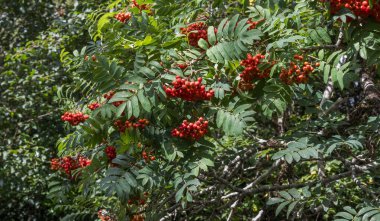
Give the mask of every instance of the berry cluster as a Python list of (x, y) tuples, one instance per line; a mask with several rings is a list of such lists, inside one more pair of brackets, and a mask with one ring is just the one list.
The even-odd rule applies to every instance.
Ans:
[[(280, 74), (280, 79), (286, 84), (290, 85), (294, 83), (299, 84), (303, 83), (307, 83), (309, 79), (309, 75), (314, 71), (314, 67), (308, 62), (301, 62), (303, 61), (303, 57), (299, 55), (295, 55), (294, 58), (297, 61), (293, 62), (290, 62), (290, 67), (287, 69), (283, 69)], [(316, 63), (315, 66), (318, 67), (320, 63)]]
[(149, 120), (143, 118), (143, 119), (134, 120), (136, 119), (133, 117), (123, 122), (122, 120), (118, 120), (114, 122), (114, 126), (118, 128), (119, 132), (124, 133), (126, 129), (131, 128), (133, 128), (132, 127), (137, 129), (138, 128), (144, 129), (149, 123)]
[(176, 80), (172, 81), (173, 88), (168, 87), (164, 86), (164, 89), (166, 93), (169, 97), (178, 97), (188, 101), (210, 100), (214, 95), (214, 91), (211, 89), (207, 91), (204, 85), (202, 85), (202, 78), (200, 77), (195, 81), (190, 81), (183, 79), (179, 76), (176, 76)]
[[(247, 54), (247, 59), (244, 60), (240, 62), (240, 65), (244, 66), (245, 68), (240, 75), (241, 79), (245, 82), (251, 82), (255, 79), (261, 79), (266, 78), (270, 76), (270, 73), (271, 65), (265, 69), (264, 70), (260, 70), (259, 65), (264, 64), (265, 64), (262, 60), (266, 57), (262, 54), (258, 54), (254, 56), (250, 55), (252, 54)], [(270, 63), (265, 62), (268, 64)]]
[(86, 121), (89, 117), (88, 115), (84, 114), (81, 112), (73, 113), (69, 112), (66, 112), (61, 116), (61, 120), (69, 122), (72, 126), (74, 126), (78, 125), (78, 124)]
[(204, 22), (198, 22), (191, 24), (185, 28), (181, 28), (181, 33), (187, 35), (189, 43), (191, 46), (198, 47), (198, 41), (202, 38), (207, 41), (208, 41), (207, 32), (208, 27), (207, 26)]
[(173, 137), (178, 137), (191, 140), (197, 140), (203, 137), (207, 132), (208, 125), (208, 121), (204, 120), (201, 116), (197, 121), (192, 123), (185, 120), (183, 122), (178, 128), (173, 129), (171, 133)]
[(250, 27), (247, 29), (250, 30), (255, 29), (259, 23), (263, 21), (263, 19), (261, 20), (256, 21), (252, 21), (252, 19), (249, 19), (247, 22), (247, 24), (250, 24)]
[(90, 104), (89, 103), (88, 108), (93, 111), (94, 110), (100, 107), (100, 104), (98, 102), (94, 102)]
[(181, 64), (176, 65), (181, 69), (183, 70), (187, 68), (189, 66), (185, 63), (181, 63)]
[(141, 214), (137, 214), (133, 215), (133, 217), (131, 219), (131, 221), (144, 221), (145, 219), (143, 215)]
[(148, 4), (143, 4), (139, 5), (136, 0), (132, 0), (132, 3), (131, 8), (138, 8), (140, 12), (143, 10), (149, 10), (150, 8)]
[(110, 161), (112, 161), (115, 157), (116, 159), (116, 148), (113, 146), (108, 146), (105, 148), (105, 152), (109, 160)]
[[(103, 95), (104, 98), (108, 100), (109, 100), (114, 96), (116, 92), (115, 91), (111, 91)], [(118, 101), (111, 103), (116, 107), (120, 106), (123, 102), (124, 101)]]
[(363, 18), (373, 17), (374, 18), (379, 22), (380, 22), (380, 2), (376, 3), (374, 0), (373, 6), (372, 8), (370, 7), (369, 0), (330, 0), (330, 6), (332, 15), (333, 14), (335, 14), (343, 8), (346, 8), (351, 10), (355, 15), (360, 17)]
[(51, 159), (51, 169), (54, 170), (63, 170), (70, 178), (71, 176), (71, 171), (79, 168), (83, 168), (88, 166), (90, 165), (92, 161), (89, 159), (83, 156), (80, 156), (75, 158), (68, 156), (66, 156), (62, 158), (55, 158)]
[(156, 159), (154, 155), (152, 155), (153, 151), (149, 152), (149, 154), (145, 151), (144, 152), (143, 150), (142, 155), (143, 158), (146, 162), (153, 161)]
[(115, 18), (122, 23), (124, 23), (130, 19), (131, 17), (131, 13), (129, 12), (119, 12), (116, 16), (115, 14)]
[(143, 197), (137, 196), (135, 196), (128, 200), (128, 204), (131, 205), (145, 205), (147, 197), (149, 196), (149, 193), (148, 192), (144, 192)]

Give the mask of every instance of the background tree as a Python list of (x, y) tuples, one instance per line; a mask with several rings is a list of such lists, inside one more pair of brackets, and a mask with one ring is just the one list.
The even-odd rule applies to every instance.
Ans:
[(53, 210), (54, 206), (47, 197), (47, 177), (50, 172), (49, 159), (57, 154), (54, 146), (58, 138), (62, 133), (64, 128), (57, 118), (61, 112), (58, 101), (54, 98), (58, 89), (57, 85), (71, 82), (60, 62), (60, 55), (62, 48), (74, 48), (87, 43), (89, 39), (85, 28), (86, 16), (94, 7), (98, 5), (96, 1), (67, 2), (49, 1), (2, 1), (0, 12), (0, 79), (1, 83), (0, 90), (1, 97), (0, 102), (0, 168), (0, 193), (1, 197), (0, 212), (2, 219), (13, 220), (41, 220), (56, 219), (59, 214)]

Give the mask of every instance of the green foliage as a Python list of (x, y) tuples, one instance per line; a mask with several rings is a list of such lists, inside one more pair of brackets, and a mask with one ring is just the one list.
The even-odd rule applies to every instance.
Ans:
[[(53, 153), (45, 154), (41, 161), (32, 161), (43, 165), (37, 180), (44, 191), (48, 184), (49, 201), (45, 201), (52, 214), (65, 220), (86, 220), (95, 219), (97, 212), (105, 211), (116, 220), (128, 220), (142, 214), (146, 219), (227, 220), (376, 220), (378, 216), (379, 156), (376, 150), (379, 144), (380, 98), (377, 81), (380, 25), (370, 19), (357, 18), (348, 9), (331, 16), (327, 4), (320, 1), (236, 1), (170, 0), (163, 1), (116, 1), (100, 4), (84, 19), (87, 25), (60, 30), (58, 46), (52, 49), (52, 44), (56, 39), (52, 33), (6, 55), (6, 64), (1, 73), (5, 83), (4, 98), (6, 105), (0, 112), (12, 117), (2, 127), (7, 128), (2, 136), (8, 147), (6, 153), (29, 146), (35, 148), (50, 146), (57, 140), (58, 157), (84, 157), (91, 160), (91, 164), (74, 169), (69, 176), (62, 169), (46, 176), (47, 160)], [(210, 99), (193, 101), (171, 96), (166, 88), (172, 88), (177, 76), (200, 83), (206, 91), (213, 90), (214, 96)], [(89, 119), (75, 127), (65, 125), (66, 135), (57, 136), (63, 129), (58, 117), (65, 111), (89, 114)], [(182, 28), (202, 20), (207, 26), (199, 40), (195, 31), (187, 35), (181, 34)], [(50, 113), (48, 122), (32, 124), (21, 122), (27, 112), (37, 121), (42, 111)], [(249, 55), (263, 54), (266, 58), (255, 68), (240, 62)], [(186, 132), (177, 134), (175, 130), (200, 130), (200, 124), (185, 124), (197, 121), (201, 117), (208, 130), (188, 138)], [(113, 17), (120, 12), (131, 13), (131, 18), (123, 23)], [(88, 29), (92, 42), (78, 42), (84, 29)], [(312, 68), (304, 82), (301, 77), (309, 64)], [(294, 82), (284, 82), (284, 76), (295, 74)], [(95, 102), (101, 106), (91, 111), (88, 105)], [(17, 163), (7, 158), (5, 168)], [(193, 37), (198, 41), (196, 47), (188, 44)], [(243, 70), (253, 78), (246, 80), (242, 77)], [(194, 82), (174, 90), (182, 92)], [(42, 50), (34, 50), (34, 44), (43, 44)], [(200, 91), (191, 91), (185, 99), (196, 95)], [(5, 178), (14, 172), (0, 172)], [(116, 158), (110, 152), (114, 147), (116, 152)], [(27, 59), (35, 54), (36, 60)], [(37, 155), (32, 154), (29, 158), (36, 159)], [(47, 54), (48, 60), (40, 60)]]
[(361, 208), (358, 212), (354, 209), (348, 206), (346, 206), (342, 212), (338, 212), (335, 216), (335, 221), (345, 221), (349, 220), (358, 221), (374, 221), (379, 219), (380, 217), (380, 212), (379, 208), (369, 206)]
[[(213, 26), (210, 26), (207, 31), (208, 39), (210, 41), (207, 43), (205, 40), (200, 40), (198, 44), (203, 49), (207, 50), (206, 53), (211, 62), (218, 63), (225, 63), (231, 60), (238, 60), (243, 58), (244, 52), (248, 52), (248, 47), (254, 44), (254, 40), (259, 40), (262, 35), (261, 31), (256, 29), (248, 30), (249, 26), (246, 19), (239, 20), (239, 15), (235, 15), (234, 17), (229, 20), (228, 18), (223, 19), (218, 26), (217, 30), (217, 34), (215, 34)], [(208, 43), (209, 43), (212, 47), (208, 48)]]
[(59, 119), (62, 109), (58, 107), (59, 103), (55, 98), (59, 85), (71, 82), (70, 77), (64, 73), (64, 69), (60, 63), (60, 54), (63, 47), (72, 50), (88, 41), (88, 36), (83, 33), (86, 14), (84, 11), (96, 5), (95, 1), (83, 1), (74, 6), (72, 1), (60, 4), (56, 1), (2, 1), (2, 6), (0, 10), (0, 79), (1, 83), (0, 90), (1, 95), (0, 102), (0, 163), (1, 169), (0, 173), (1, 217), (7, 220), (22, 220), (33, 219), (38, 220), (57, 219), (61, 214), (65, 215), (65, 211), (54, 211), (54, 204), (47, 197), (50, 169), (49, 160), (57, 154), (54, 146), (58, 138), (63, 135), (64, 128)]
[[(67, 108), (89, 114), (90, 118), (58, 142), (60, 156), (81, 154), (92, 158), (92, 165), (80, 170), (79, 184), (73, 182), (66, 194), (51, 194), (54, 199), (75, 193), (73, 200), (94, 193), (91, 197), (110, 212), (120, 219), (131, 218), (142, 211), (147, 219), (171, 218), (179, 210), (179, 218), (199, 220), (218, 219), (249, 220), (261, 211), (265, 214), (261, 219), (294, 219), (305, 220), (323, 216), (324, 221), (336, 217), (355, 217), (356, 211), (347, 209), (354, 205), (366, 206), (369, 201), (374, 206), (375, 175), (371, 172), (378, 166), (373, 148), (379, 139), (374, 106), (363, 108), (367, 94), (357, 81), (369, 65), (375, 70), (377, 58), (369, 58), (369, 52), (378, 53), (376, 38), (378, 31), (377, 23), (368, 20), (369, 29), (347, 22), (347, 17), (353, 18), (352, 13), (344, 11), (340, 15), (329, 16), (326, 5), (318, 1), (301, 1), (287, 1), (240, 1), (169, 1), (139, 2), (140, 6), (130, 7), (127, 2), (119, 1), (100, 7), (88, 17), (90, 35), (95, 42), (71, 54), (61, 52), (61, 59), (75, 81), (73, 85), (63, 85), (59, 90), (59, 99), (67, 101), (74, 99), (77, 105), (68, 105)], [(210, 100), (192, 102), (166, 95), (165, 88), (171, 87), (176, 76), (193, 80), (199, 79), (206, 90), (213, 89), (214, 97)], [(187, 140), (172, 136), (170, 132), (185, 120), (192, 122), (201, 117), (208, 121), (208, 133), (199, 140)], [(296, 55), (303, 55), (302, 61), (315, 67), (307, 82), (285, 84), (282, 78)], [(240, 61), (247, 58), (247, 54), (265, 54), (266, 64), (258, 64), (258, 70), (269, 70), (267, 76), (247, 82), (242, 82)], [(188, 44), (192, 35), (181, 35), (181, 28), (202, 19), (206, 24), (207, 39), (199, 38), (197, 47)], [(139, 119), (148, 119), (149, 123), (144, 129), (128, 128), (121, 130), (114, 122), (135, 122)], [(120, 11), (131, 12), (131, 18), (123, 24), (112, 17)], [(112, 161), (108, 160), (104, 151), (110, 145), (116, 147), (117, 155)], [(115, 200), (120, 208), (103, 204), (102, 197)], [(102, 105), (91, 112), (84, 106), (95, 101)], [(114, 91), (112, 98), (104, 99), (103, 94)], [(132, 202), (142, 199), (146, 205), (137, 205)], [(327, 89), (336, 91), (334, 95), (325, 95)], [(362, 189), (366, 189), (365, 199), (361, 199)], [(83, 98), (75, 99), (74, 94), (83, 94)], [(256, 25), (252, 28), (250, 23), (255, 21)], [(241, 83), (248, 83), (248, 89)], [(346, 212), (338, 213), (343, 208)]]

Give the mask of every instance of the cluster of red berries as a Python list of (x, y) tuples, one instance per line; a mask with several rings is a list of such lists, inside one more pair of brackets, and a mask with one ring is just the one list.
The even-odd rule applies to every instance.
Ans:
[(145, 219), (143, 215), (141, 214), (134, 214), (132, 218), (131, 217), (131, 221), (144, 221)]
[(149, 10), (150, 8), (148, 4), (143, 4), (139, 5), (136, 0), (132, 0), (132, 3), (131, 8), (135, 8), (135, 7), (139, 9), (141, 13), (142, 10)]
[(51, 159), (51, 169), (54, 170), (63, 170), (70, 178), (71, 176), (71, 171), (79, 168), (83, 168), (88, 166), (90, 165), (92, 161), (89, 159), (83, 156), (80, 156), (75, 158), (68, 156), (66, 156), (62, 158), (55, 158)]
[(128, 200), (128, 204), (131, 205), (145, 205), (146, 201), (146, 197), (147, 198), (149, 194), (148, 192), (144, 192), (144, 197), (142, 198), (136, 196), (131, 198), (131, 199)]
[(179, 76), (176, 76), (176, 80), (172, 81), (173, 88), (167, 87), (165, 86), (163, 87), (166, 93), (169, 97), (178, 97), (188, 101), (210, 100), (214, 95), (214, 91), (211, 89), (207, 91), (206, 92), (206, 87), (201, 83), (203, 78), (199, 77), (196, 81), (191, 81), (183, 79)]
[(90, 104), (87, 106), (91, 111), (92, 109), (92, 111), (100, 107), (100, 104), (98, 102), (94, 102)]
[(252, 19), (249, 19), (247, 22), (247, 24), (250, 24), (250, 27), (247, 29), (250, 30), (255, 29), (259, 23), (261, 23), (263, 20), (264, 19), (256, 21), (252, 21)]
[[(111, 91), (103, 95), (104, 98), (108, 100), (109, 100), (114, 96), (116, 92), (115, 91)], [(118, 101), (111, 103), (116, 107), (120, 106), (123, 102), (124, 101)]]
[(187, 35), (189, 43), (191, 46), (198, 47), (198, 41), (202, 38), (207, 41), (208, 41), (207, 32), (208, 27), (207, 26), (204, 22), (198, 22), (191, 24), (185, 28), (181, 28), (181, 33)]
[(343, 8), (345, 8), (349, 9), (357, 16), (364, 18), (370, 17), (370, 16), (375, 18), (376, 20), (380, 22), (380, 2), (375, 3), (377, 2), (374, 1), (372, 9), (370, 6), (369, 1), (370, 0), (330, 0), (330, 6), (332, 15), (333, 14), (335, 14)]
[(72, 126), (74, 126), (78, 125), (78, 124), (86, 121), (89, 117), (88, 115), (84, 114), (81, 112), (72, 113), (70, 112), (66, 112), (61, 116), (61, 120), (69, 122)]
[[(280, 79), (286, 84), (290, 85), (294, 83), (299, 84), (308, 82), (310, 75), (314, 70), (314, 67), (308, 62), (303, 62), (302, 64), (303, 58), (303, 57), (299, 55), (295, 55), (294, 58), (295, 59), (297, 63), (293, 62), (290, 62), (290, 67), (287, 69), (283, 69), (280, 74)], [(321, 64), (317, 63), (314, 65), (317, 67)]]
[(178, 128), (173, 129), (171, 133), (173, 137), (178, 137), (191, 140), (197, 140), (201, 138), (207, 133), (208, 125), (208, 121), (204, 120), (203, 117), (199, 117), (197, 121), (192, 123), (185, 120), (183, 122)]
[(124, 133), (126, 129), (131, 128), (133, 128), (132, 127), (137, 129), (138, 128), (144, 129), (149, 123), (149, 120), (145, 119), (146, 118), (136, 120), (133, 116), (132, 118), (123, 122), (122, 120), (118, 120), (114, 122), (114, 126), (118, 128), (119, 132)]
[(244, 66), (245, 68), (240, 75), (241, 79), (245, 82), (251, 82), (255, 79), (261, 79), (266, 78), (270, 76), (270, 71), (271, 67), (269, 67), (264, 70), (260, 70), (259, 67), (260, 64), (264, 64), (264, 62), (262, 61), (265, 57), (265, 55), (259, 54), (252, 56), (251, 54), (247, 54), (247, 59), (244, 60), (240, 62), (240, 65)]
[(106, 210), (104, 209), (100, 209), (98, 212), (98, 218), (102, 221), (116, 221), (116, 219), (113, 214), (112, 214)]
[(187, 68), (189, 66), (185, 63), (181, 63), (181, 64), (176, 65), (181, 69), (183, 70)]
[(110, 162), (111, 161), (115, 158), (116, 158), (116, 148), (113, 146), (107, 146), (104, 151), (105, 151), (106, 154)]
[(130, 19), (131, 17), (131, 13), (129, 12), (119, 12), (116, 16), (115, 14), (115, 18), (122, 23), (124, 23)]
[(147, 162), (152, 161), (153, 161), (157, 158), (153, 155), (152, 156), (153, 151), (149, 152), (149, 154), (145, 151), (143, 151), (142, 154), (143, 159)]

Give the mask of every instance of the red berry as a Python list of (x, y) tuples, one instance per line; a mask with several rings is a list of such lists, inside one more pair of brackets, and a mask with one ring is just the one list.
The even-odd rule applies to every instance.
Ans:
[(69, 122), (72, 126), (74, 126), (78, 125), (78, 124), (86, 121), (89, 117), (89, 116), (80, 112), (74, 113), (66, 112), (61, 116), (61, 120)]
[(186, 120), (185, 119), (179, 127), (172, 130), (172, 136), (192, 140), (197, 140), (204, 136), (207, 132), (208, 125), (208, 121), (203, 121), (203, 117), (200, 117), (196, 122), (192, 123), (190, 123)]
[(115, 157), (116, 159), (116, 148), (113, 146), (108, 146), (105, 148), (105, 152), (109, 160), (110, 161), (112, 161)]

